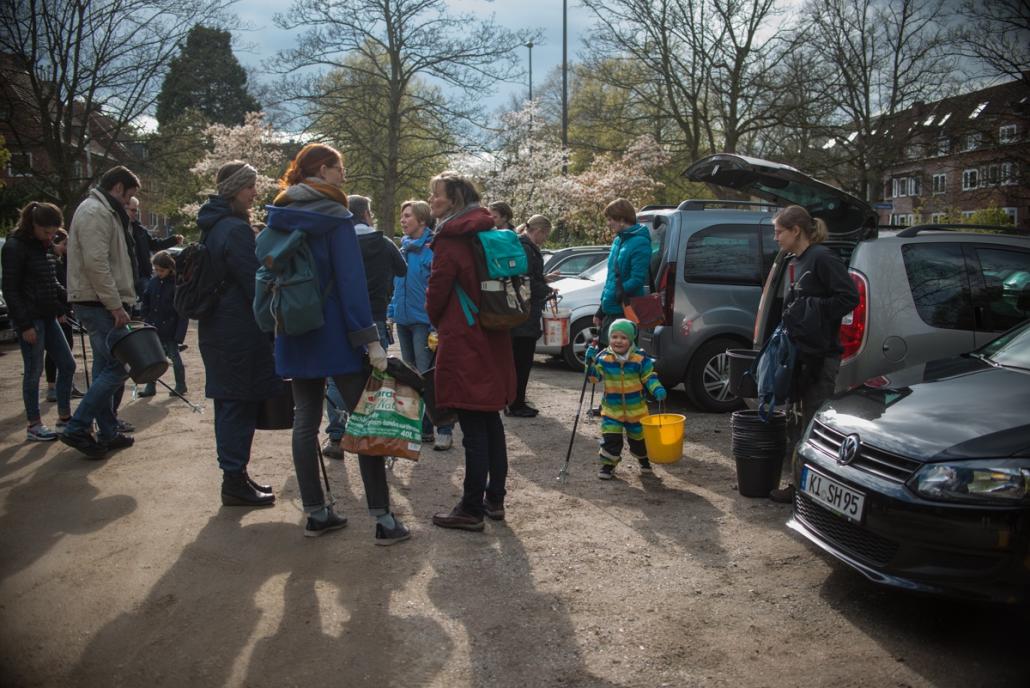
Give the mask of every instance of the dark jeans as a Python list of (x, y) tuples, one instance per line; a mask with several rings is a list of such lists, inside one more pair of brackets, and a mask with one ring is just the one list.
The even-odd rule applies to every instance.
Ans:
[(511, 339), (517, 383), (516, 399), (510, 404), (513, 408), (525, 405), (526, 399), (526, 391), (533, 363), (537, 338), (516, 336)]
[(484, 515), (484, 495), (494, 504), (502, 504), (506, 492), (505, 485), (508, 467), (505, 432), (500, 413), (495, 411), (486, 412), (456, 409), (463, 435), (463, 445), (465, 449), (465, 473), (461, 506), (466, 513), (478, 516)]
[[(292, 385), (295, 407), (292, 440), (292, 454), (304, 510), (309, 514), (326, 506), (319, 465), (318, 446), (318, 428), (321, 417), (325, 390), (325, 380), (321, 378), (309, 379), (293, 379)], [(369, 513), (375, 517), (389, 512), (389, 494), (384, 457), (359, 455), (359, 467), (365, 490)], [(361, 397), (367, 378), (362, 372), (333, 377), (346, 408), (354, 408)]]
[[(797, 454), (794, 450), (819, 407), (833, 394), (840, 365), (840, 358), (829, 358), (823, 360), (820, 365), (802, 364), (795, 390), (795, 398), (792, 409), (788, 409), (787, 431), (788, 435), (787, 448), (796, 460)], [(791, 464), (791, 469), (796, 473), (800, 467)]]
[[(48, 385), (54, 384), (56, 380), (57, 366), (52, 356), (48, 352), (44, 358), (44, 364), (45, 378)], [(69, 352), (74, 351), (74, 339), (72, 326), (67, 323), (59, 323), (62, 331), (68, 344)]]
[(113, 357), (107, 345), (107, 336), (114, 326), (114, 319), (110, 312), (102, 306), (87, 306), (78, 303), (74, 307), (76, 318), (88, 333), (93, 357), (92, 369), (93, 377), (91, 384), (67, 426), (65, 432), (70, 434), (91, 433), (93, 420), (97, 423), (100, 441), (110, 440), (117, 434), (113, 400), (115, 393), (122, 388), (128, 376), (124, 366)]
[(258, 414), (261, 402), (257, 401), (215, 398), (214, 403), (214, 420), (217, 456), (219, 467), (224, 471), (236, 473), (245, 470), (249, 462)]
[(56, 318), (33, 320), (36, 339), (35, 344), (28, 344), (20, 334), (19, 341), (24, 364), (23, 377), (23, 402), (29, 424), (40, 422), (39, 393), (39, 381), (43, 371), (45, 353), (54, 358), (58, 367), (57, 388), (58, 408), (60, 417), (67, 417), (70, 413), (70, 398), (75, 367), (75, 362)]

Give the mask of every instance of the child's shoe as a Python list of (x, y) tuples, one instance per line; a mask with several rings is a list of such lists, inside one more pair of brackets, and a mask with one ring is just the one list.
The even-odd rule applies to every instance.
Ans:
[(639, 459), (639, 467), (642, 474), (653, 474), (652, 466), (648, 458), (644, 457), (646, 458)]
[(609, 480), (613, 479), (615, 465), (611, 464), (601, 464), (598, 474), (598, 478), (602, 480)]
[(139, 398), (153, 397), (156, 393), (156, 385), (152, 383), (147, 383), (143, 388), (136, 393)]

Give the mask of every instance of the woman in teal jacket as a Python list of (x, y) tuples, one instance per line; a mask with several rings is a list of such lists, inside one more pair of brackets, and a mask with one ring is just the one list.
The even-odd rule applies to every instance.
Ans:
[(601, 297), (601, 304), (592, 322), (598, 328), (602, 347), (607, 345), (607, 331), (612, 322), (624, 316), (624, 306), (630, 297), (645, 296), (648, 283), (651, 252), (650, 234), (647, 227), (637, 223), (635, 209), (627, 199), (619, 198), (607, 205), (605, 210), (608, 226), (614, 237), (608, 260), (608, 271)]

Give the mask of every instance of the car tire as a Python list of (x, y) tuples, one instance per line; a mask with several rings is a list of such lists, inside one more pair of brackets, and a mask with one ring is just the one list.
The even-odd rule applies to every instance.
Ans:
[(584, 371), (584, 360), (586, 348), (597, 334), (598, 330), (593, 324), (592, 317), (578, 319), (570, 327), (570, 344), (563, 347), (561, 355), (567, 367), (574, 371), (580, 372)]
[(701, 410), (712, 412), (723, 413), (743, 407), (743, 401), (729, 391), (729, 360), (725, 353), (727, 349), (742, 346), (739, 342), (731, 338), (719, 337), (705, 343), (695, 352), (688, 366), (685, 388), (692, 403)]

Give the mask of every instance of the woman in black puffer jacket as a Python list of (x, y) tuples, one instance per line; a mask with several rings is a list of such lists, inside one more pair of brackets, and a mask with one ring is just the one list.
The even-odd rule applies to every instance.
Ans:
[(2, 249), (3, 289), (13, 325), (18, 334), (24, 363), (23, 386), (23, 399), (28, 422), (27, 439), (31, 441), (54, 441), (58, 435), (42, 423), (39, 405), (39, 384), (44, 365), (44, 352), (49, 353), (56, 363), (58, 371), (56, 389), (59, 415), (58, 428), (71, 417), (70, 400), (75, 363), (60, 325), (69, 311), (64, 288), (57, 279), (55, 256), (51, 247), (51, 240), (63, 223), (61, 211), (53, 204), (32, 202), (22, 209), (18, 225)]

